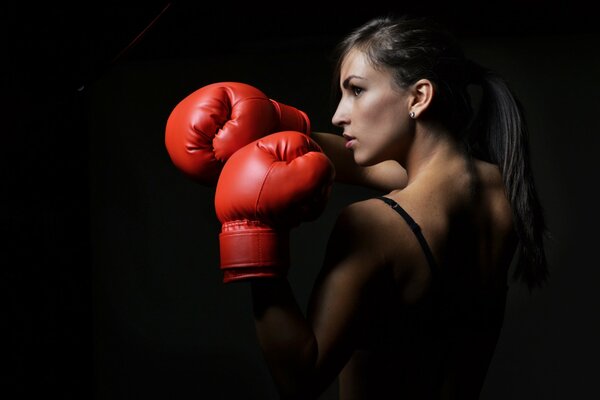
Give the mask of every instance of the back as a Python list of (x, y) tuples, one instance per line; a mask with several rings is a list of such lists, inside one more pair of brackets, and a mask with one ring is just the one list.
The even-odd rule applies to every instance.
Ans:
[[(390, 261), (389, 270), (370, 289), (361, 319), (365, 328), (360, 339), (361, 344), (340, 376), (340, 397), (344, 399), (379, 398), (444, 399), (478, 399), (503, 321), (507, 273), (516, 245), (511, 212), (497, 167), (480, 161), (467, 164), (464, 160), (450, 165), (442, 171), (432, 171), (427, 177), (401, 191), (395, 191), (386, 196), (392, 201), (387, 204), (379, 199), (366, 200), (363, 206), (373, 209), (381, 229), (372, 234), (381, 236), (382, 250)], [(411, 230), (410, 223), (390, 206), (395, 201), (420, 228)], [(419, 229), (423, 236), (422, 242), (418, 237)], [(428, 248), (433, 256), (428, 259)]]

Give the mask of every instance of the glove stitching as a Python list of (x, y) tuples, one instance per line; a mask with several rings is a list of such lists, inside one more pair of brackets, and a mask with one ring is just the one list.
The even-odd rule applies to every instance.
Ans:
[(276, 163), (274, 163), (270, 165), (268, 169), (265, 173), (262, 180), (261, 186), (256, 198), (255, 207), (254, 206), (255, 212), (254, 219), (258, 221), (258, 216), (259, 212), (258, 211), (259, 205), (263, 191), (264, 187), (265, 187), (266, 181), (271, 171)]

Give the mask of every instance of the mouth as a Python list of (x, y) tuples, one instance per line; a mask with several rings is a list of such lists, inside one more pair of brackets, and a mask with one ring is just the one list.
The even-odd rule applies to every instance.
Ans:
[(356, 138), (352, 136), (345, 133), (342, 135), (346, 141), (345, 147), (348, 149), (351, 149), (355, 143), (356, 142)]

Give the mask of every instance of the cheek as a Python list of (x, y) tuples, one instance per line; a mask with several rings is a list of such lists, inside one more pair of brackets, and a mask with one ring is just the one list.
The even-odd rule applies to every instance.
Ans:
[(371, 122), (373, 128), (372, 133), (379, 143), (388, 144), (397, 140), (403, 131), (406, 124), (406, 119), (403, 114), (398, 101), (384, 101), (382, 100), (373, 105), (370, 109), (368, 118)]
[(366, 115), (370, 120), (385, 124), (390, 124), (397, 123), (402, 117), (402, 101), (397, 95), (388, 93), (389, 94), (375, 95), (368, 104), (365, 104), (364, 110)]
[(406, 118), (403, 114), (398, 101), (378, 101), (372, 103), (369, 107), (362, 110), (362, 120), (363, 124), (361, 131), (365, 133), (362, 141), (360, 151), (355, 154), (356, 162), (360, 164), (370, 164), (379, 162), (385, 159), (394, 158), (399, 148), (401, 138), (405, 135), (406, 127)]
[(355, 122), (359, 121), (362, 128), (370, 132), (373, 128), (388, 124), (393, 120), (389, 118), (393, 115), (393, 111), (388, 102), (385, 102), (380, 99), (375, 99), (371, 101), (365, 101), (356, 108)]

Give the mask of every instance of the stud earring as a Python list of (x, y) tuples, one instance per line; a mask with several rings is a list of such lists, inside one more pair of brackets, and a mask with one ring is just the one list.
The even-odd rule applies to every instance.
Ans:
[(414, 111), (413, 111), (409, 112), (409, 114), (410, 118), (415, 119), (416, 116)]

